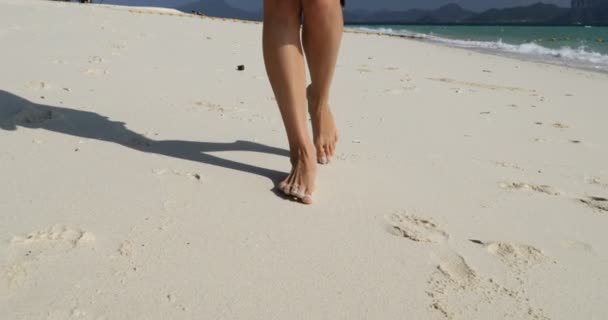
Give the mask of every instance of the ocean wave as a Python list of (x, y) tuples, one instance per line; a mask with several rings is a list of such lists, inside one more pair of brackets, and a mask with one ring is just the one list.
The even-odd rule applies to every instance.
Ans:
[(405, 30), (396, 30), (391, 28), (381, 27), (376, 28), (364, 27), (355, 27), (354, 30), (362, 31), (367, 32), (379, 33), (400, 36), (405, 36), (419, 38), (424, 39), (429, 37), (428, 35), (420, 33), (413, 32)]
[(460, 47), (475, 48), (504, 51), (517, 54), (541, 56), (547, 56), (556, 59), (576, 60), (589, 63), (608, 66), (608, 55), (604, 55), (600, 53), (589, 50), (587, 47), (583, 46), (576, 48), (565, 46), (555, 49), (542, 46), (536, 43), (512, 44), (506, 43), (501, 40), (495, 41), (472, 41), (448, 39), (436, 37), (431, 37), (435, 40)]
[(378, 32), (386, 34), (409, 37), (437, 42), (456, 47), (485, 50), (495, 52), (500, 52), (517, 55), (533, 57), (537, 59), (545, 60), (545, 57), (553, 62), (579, 63), (585, 65), (590, 64), (603, 69), (608, 69), (608, 55), (593, 51), (584, 46), (575, 47), (565, 46), (558, 48), (549, 48), (533, 42), (521, 44), (512, 44), (504, 42), (500, 39), (496, 41), (486, 41), (462, 40), (445, 38), (434, 35), (424, 34), (403, 30), (396, 30), (389, 28), (370, 28), (362, 27), (357, 30)]

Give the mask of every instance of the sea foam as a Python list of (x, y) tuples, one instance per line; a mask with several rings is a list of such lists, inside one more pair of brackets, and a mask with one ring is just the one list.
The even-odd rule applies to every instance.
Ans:
[(518, 44), (512, 44), (504, 42), (500, 39), (496, 41), (483, 41), (451, 39), (427, 34), (417, 33), (405, 30), (396, 30), (389, 28), (376, 28), (358, 27), (357, 30), (369, 31), (404, 37), (430, 41), (456, 47), (463, 48), (478, 49), (495, 53), (513, 55), (523, 58), (530, 58), (536, 61), (541, 61), (571, 65), (608, 71), (608, 55), (603, 54), (591, 50), (585, 46), (575, 47), (565, 46), (558, 48), (549, 48), (533, 42)]

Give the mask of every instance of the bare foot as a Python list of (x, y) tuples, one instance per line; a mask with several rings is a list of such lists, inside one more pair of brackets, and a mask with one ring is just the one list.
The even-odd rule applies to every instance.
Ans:
[(310, 84), (307, 89), (308, 107), (312, 122), (314, 144), (317, 152), (317, 161), (321, 164), (328, 164), (334, 155), (338, 138), (338, 133), (333, 116), (330, 109), (329, 105), (319, 105), (313, 98), (312, 89)]
[(296, 198), (306, 204), (312, 204), (312, 195), (315, 188), (316, 168), (316, 164), (312, 145), (301, 148), (292, 148), (291, 153), (292, 170), (288, 177), (280, 183), (278, 187), (285, 195)]

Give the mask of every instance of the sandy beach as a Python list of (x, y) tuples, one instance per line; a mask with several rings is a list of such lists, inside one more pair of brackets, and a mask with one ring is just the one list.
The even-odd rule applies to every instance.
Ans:
[(169, 10), (137, 9), (31, 0), (0, 0), (0, 319), (490, 319), (606, 319), (608, 315), (608, 107), (608, 75), (570, 68), (523, 61), (395, 37), (349, 33), (345, 35), (331, 101), (341, 136), (336, 159), (328, 166), (320, 167), (314, 205), (308, 207), (280, 196), (273, 188), (289, 171), (288, 147), (281, 119), (264, 69), (261, 46), (261, 24), (195, 17)]

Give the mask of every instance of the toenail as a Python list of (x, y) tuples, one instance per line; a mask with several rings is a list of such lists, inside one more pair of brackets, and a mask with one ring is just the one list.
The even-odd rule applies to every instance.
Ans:
[(313, 200), (312, 202), (312, 196), (308, 195), (305, 195), (305, 196), (301, 198), (302, 202), (308, 204), (312, 204)]
[(298, 194), (299, 190), (299, 186), (297, 185), (293, 185), (290, 190), (290, 194), (296, 196)]
[(281, 187), (281, 192), (282, 190), (285, 194), (289, 194), (290, 193), (290, 189), (288, 185), (284, 185), (286, 186)]

